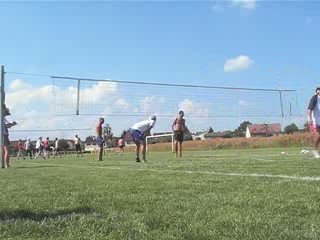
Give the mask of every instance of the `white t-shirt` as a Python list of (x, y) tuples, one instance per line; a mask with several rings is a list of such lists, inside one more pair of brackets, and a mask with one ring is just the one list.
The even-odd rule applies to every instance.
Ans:
[(59, 140), (55, 140), (55, 148), (57, 149), (59, 146)]
[(316, 125), (320, 126), (320, 98), (318, 95), (317, 103), (314, 109), (313, 108), (312, 117), (314, 119), (312, 119), (315, 124), (316, 122)]
[(30, 141), (27, 140), (25, 143), (25, 150), (29, 150), (30, 148)]
[(154, 120), (144, 120), (146, 121), (142, 121), (137, 123), (132, 126), (132, 129), (140, 131), (142, 134), (148, 130), (149, 128), (153, 128), (154, 126), (156, 121)]
[(39, 140), (41, 139), (37, 140), (36, 145), (36, 149), (39, 149), (41, 146), (41, 140)]
[(74, 139), (75, 145), (81, 144), (80, 143), (80, 138), (75, 137), (77, 138)]

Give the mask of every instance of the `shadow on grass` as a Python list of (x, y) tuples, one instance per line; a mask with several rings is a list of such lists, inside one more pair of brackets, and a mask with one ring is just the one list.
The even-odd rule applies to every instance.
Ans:
[(92, 214), (96, 212), (94, 209), (87, 207), (79, 207), (81, 208), (70, 209), (51, 211), (39, 212), (35, 212), (31, 210), (23, 210), (19, 209), (11, 210), (0, 210), (0, 221), (13, 220), (18, 220), (20, 219), (25, 220), (42, 221), (46, 219), (53, 219), (66, 217), (70, 216), (74, 214), (80, 214), (85, 215)]
[(49, 165), (45, 166), (47, 165), (43, 165), (41, 166), (25, 166), (13, 167), (17, 169), (21, 169), (36, 168), (56, 168), (60, 166)]

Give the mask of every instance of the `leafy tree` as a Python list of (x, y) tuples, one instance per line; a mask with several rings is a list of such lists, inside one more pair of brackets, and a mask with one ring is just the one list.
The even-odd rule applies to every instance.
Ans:
[(252, 123), (248, 121), (243, 121), (237, 129), (235, 129), (232, 135), (234, 137), (244, 137), (245, 135), (246, 130), (248, 125), (251, 125)]
[(87, 138), (86, 136), (85, 142), (86, 144), (91, 145), (95, 142), (94, 140), (94, 136), (88, 136)]
[(289, 125), (284, 128), (284, 132), (287, 134), (293, 134), (294, 132), (298, 132), (299, 130), (296, 124), (294, 123), (293, 123)]
[(67, 140), (65, 139), (60, 139), (59, 141), (59, 145), (60, 149), (64, 151), (69, 150), (70, 145), (69, 145)]
[(187, 126), (185, 126), (184, 135), (184, 140), (186, 141), (188, 141), (192, 140), (192, 136), (190, 131)]
[(112, 140), (113, 136), (112, 129), (110, 125), (108, 124), (106, 124), (103, 129), (103, 133), (104, 139), (108, 139)]
[(208, 133), (213, 133), (214, 131), (212, 127), (210, 126), (208, 130)]

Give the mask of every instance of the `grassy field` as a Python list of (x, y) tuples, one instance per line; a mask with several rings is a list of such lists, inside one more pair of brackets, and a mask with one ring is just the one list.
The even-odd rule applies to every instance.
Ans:
[[(148, 163), (135, 163), (133, 153), (127, 153), (123, 156), (109, 154), (103, 162), (97, 162), (91, 154), (82, 158), (68, 157), (52, 160), (13, 160), (11, 169), (0, 171), (1, 182), (0, 205), (0, 239), (140, 239), (167, 239), (193, 239), (197, 240), (214, 239), (320, 239), (320, 162), (309, 157), (301, 157), (300, 149), (286, 149), (223, 150), (217, 151), (186, 152), (184, 158), (176, 160), (171, 153), (151, 153)], [(281, 151), (286, 151), (288, 155), (282, 155)]]

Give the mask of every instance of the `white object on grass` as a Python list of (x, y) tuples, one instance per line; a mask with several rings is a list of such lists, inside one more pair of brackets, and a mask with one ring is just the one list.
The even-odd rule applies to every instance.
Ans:
[(315, 158), (318, 159), (320, 158), (319, 151), (315, 150), (313, 150), (312, 153)]

